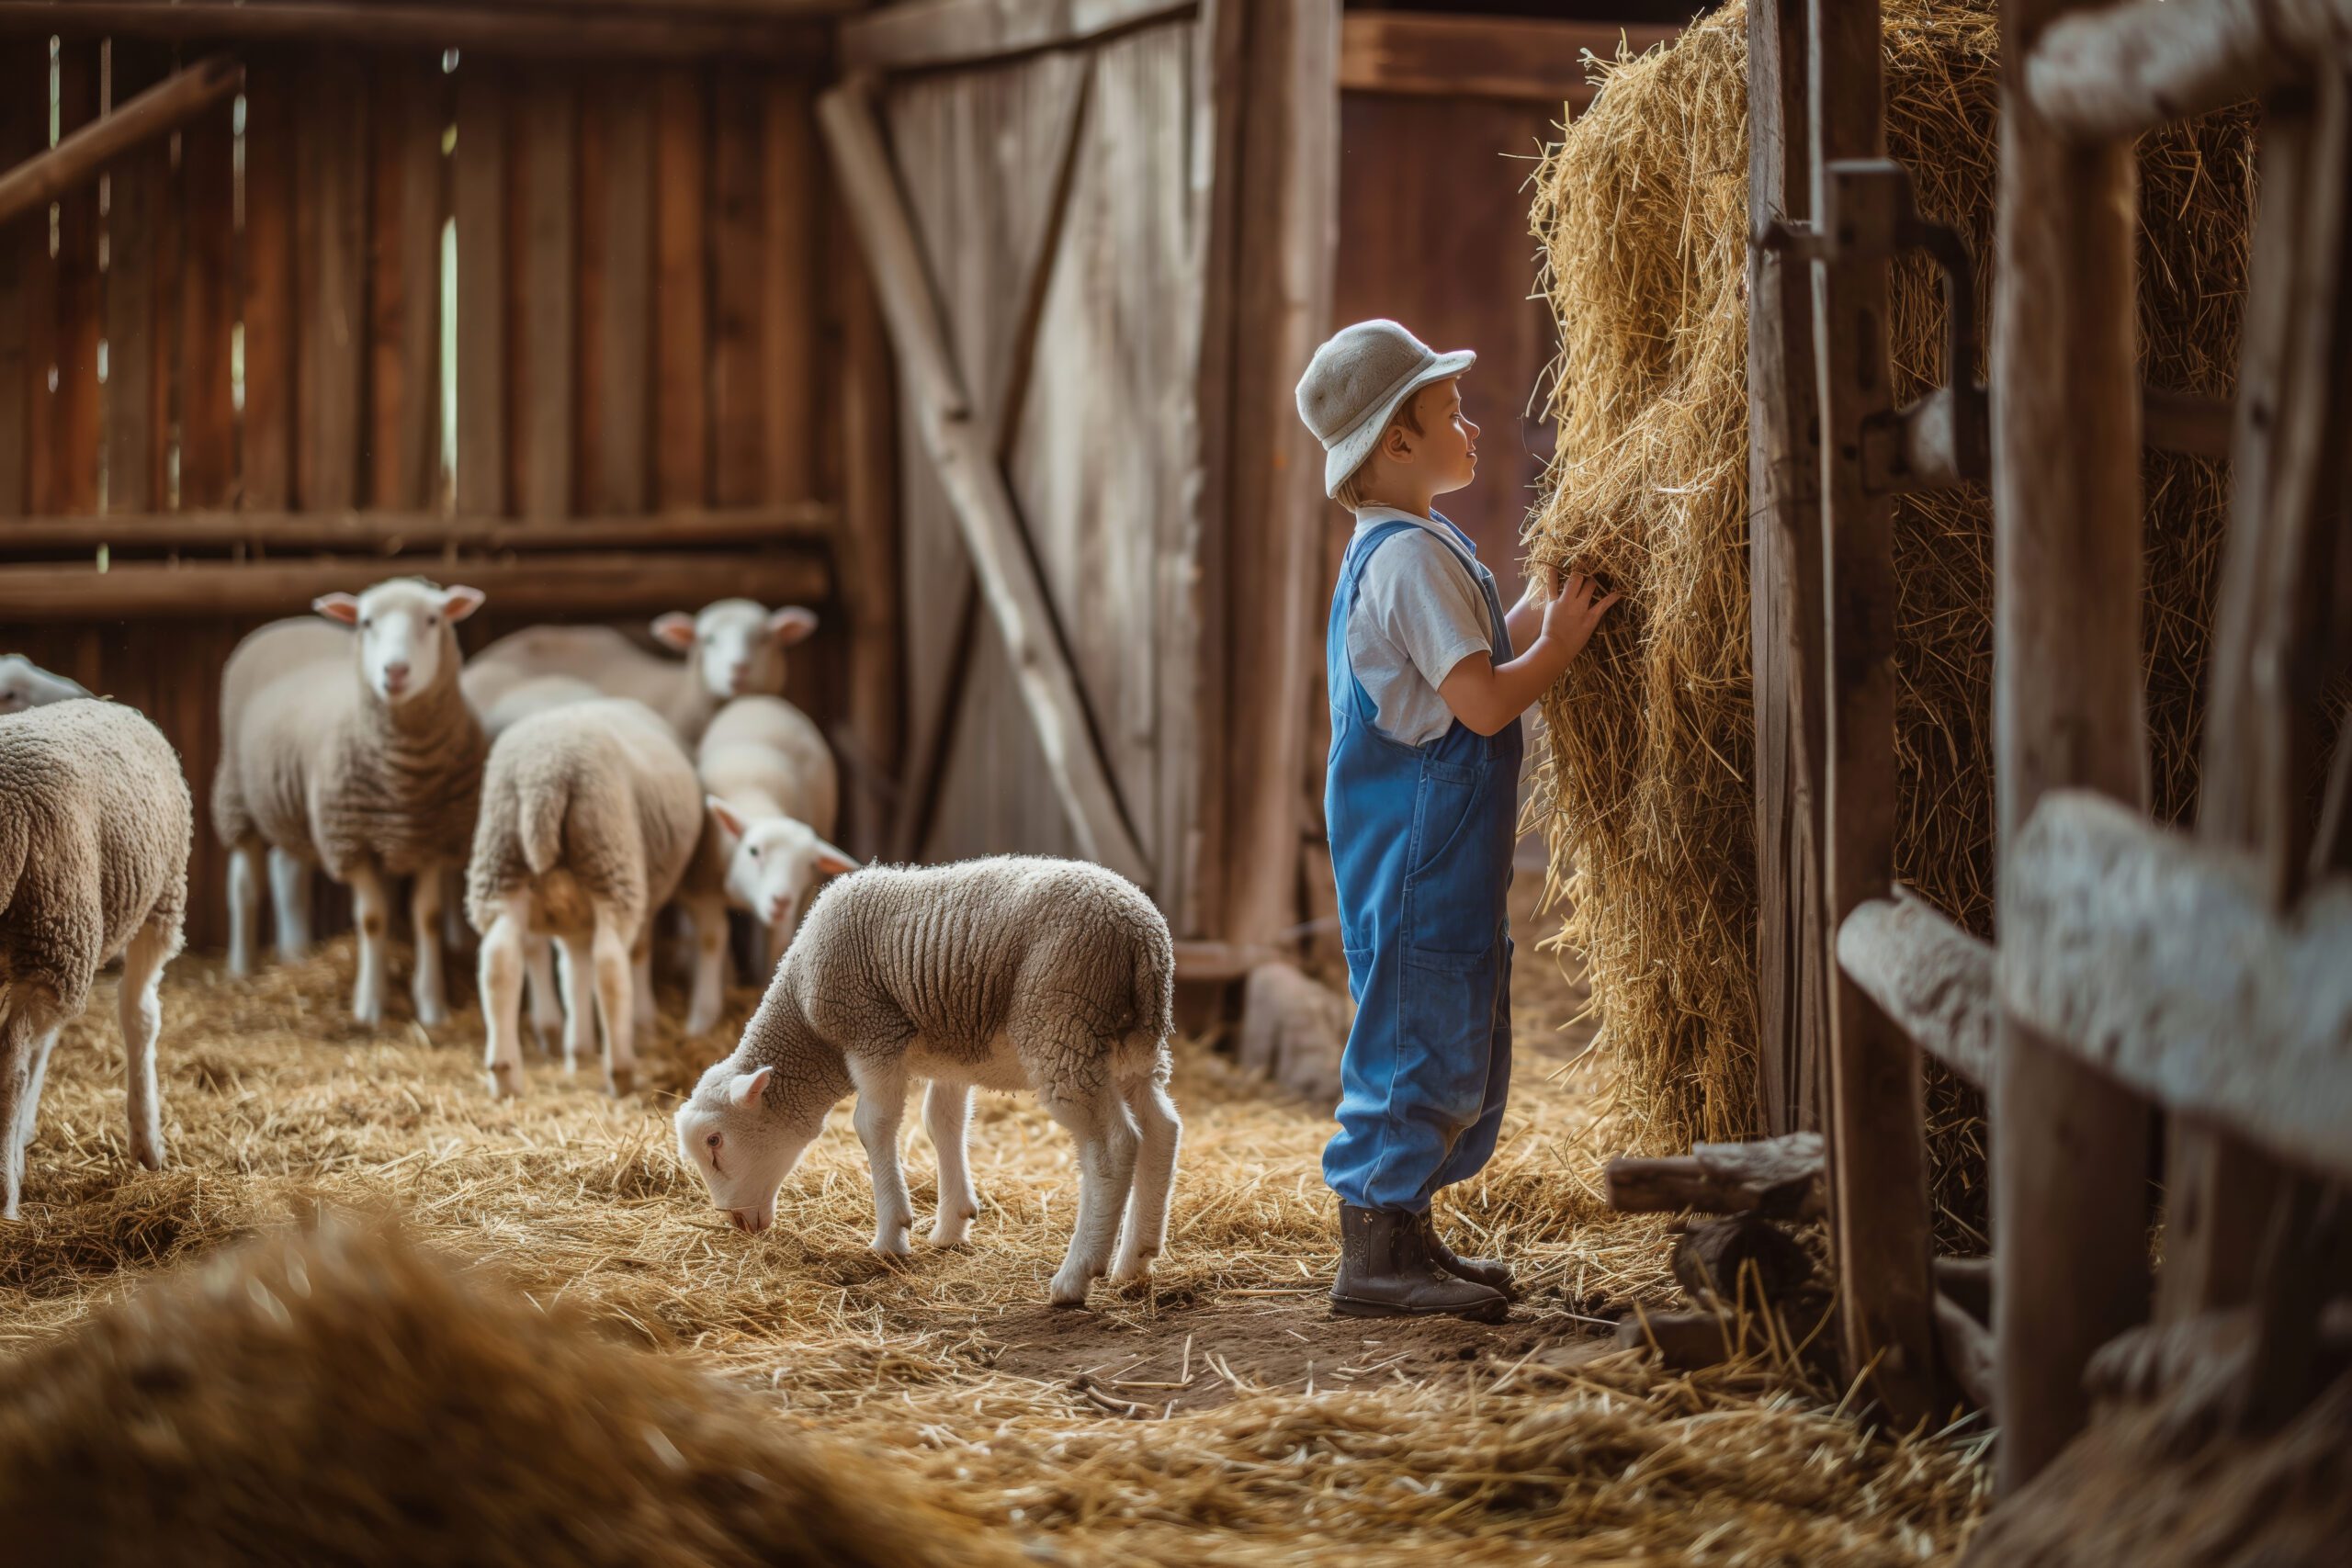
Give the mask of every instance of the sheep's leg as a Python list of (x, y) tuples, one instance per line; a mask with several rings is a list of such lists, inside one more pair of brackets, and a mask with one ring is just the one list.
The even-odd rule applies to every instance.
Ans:
[(520, 992), (523, 985), (526, 911), (522, 897), (509, 896), (480, 943), (479, 978), (486, 1036), (485, 1065), (492, 1095), (501, 1099), (520, 1093), (523, 1068), (519, 1042)]
[(259, 915), (259, 886), (262, 850), (258, 844), (240, 844), (231, 850), (228, 867), (228, 907), (230, 920), (229, 972), (239, 978), (252, 975), (254, 965), (254, 939)]
[(352, 1008), (356, 1020), (372, 1028), (382, 1022), (386, 982), (389, 901), (382, 879), (372, 866), (355, 867), (348, 881), (353, 892), (354, 918), (358, 935), (358, 957)]
[(281, 963), (299, 958), (306, 953), (311, 942), (311, 869), (308, 863), (284, 850), (273, 848), (268, 852), (269, 875), (277, 953)]
[(594, 1059), (597, 1050), (594, 970), (590, 942), (567, 935), (555, 940), (560, 951), (565, 1011), (563, 1051), (566, 1073), (574, 1072), (581, 1059)]
[(924, 1102), (925, 1125), (938, 1157), (938, 1208), (929, 1239), (936, 1247), (959, 1247), (967, 1244), (971, 1223), (978, 1213), (978, 1200), (969, 1176), (967, 1137), (971, 1087), (934, 1080), (929, 1085)]
[(1091, 1281), (1107, 1272), (1134, 1174), (1139, 1140), (1125, 1109), (1106, 1085), (1100, 1093), (1087, 1100), (1041, 1098), (1049, 1112), (1069, 1131), (1078, 1143), (1080, 1186), (1077, 1221), (1063, 1265), (1051, 1280), (1049, 1299), (1057, 1306), (1082, 1306)]
[(655, 990), (652, 968), (653, 920), (650, 918), (644, 923), (629, 952), (632, 979), (632, 1020), (635, 1029), (650, 1032), (656, 1022)]
[(533, 1030), (542, 1055), (552, 1057), (562, 1048), (560, 1042), (565, 1028), (554, 956), (555, 949), (552, 940), (543, 936), (524, 936), (522, 940)]
[(442, 918), (446, 886), (439, 866), (421, 870), (412, 880), (411, 907), (414, 949), (412, 994), (416, 1021), (428, 1027), (447, 1022), (448, 1015), (443, 965), (444, 960)]
[(603, 1023), (606, 1087), (615, 1098), (629, 1093), (634, 1087), (635, 967), (630, 941), (614, 912), (602, 906), (597, 908), (591, 953), (597, 1009)]
[(1139, 1124), (1140, 1137), (1133, 1187), (1121, 1241), (1110, 1277), (1116, 1283), (1133, 1282), (1148, 1276), (1154, 1259), (1165, 1247), (1170, 1201), (1182, 1133), (1181, 1118), (1164, 1088), (1156, 1080), (1148, 1079), (1126, 1089), (1126, 1102)]
[(853, 1121), (869, 1159), (876, 1208), (876, 1229), (871, 1248), (879, 1255), (903, 1257), (910, 1252), (910, 1235), (913, 1216), (898, 1139), (905, 1110), (907, 1085), (903, 1070), (852, 1069), (858, 1095)]
[(159, 984), (169, 947), (170, 931), (151, 923), (141, 930), (126, 951), (118, 998), (118, 1014), (125, 1048), (130, 1145), (134, 1157), (147, 1169), (162, 1169), (165, 1158), (155, 1066), (155, 1049), (160, 1029)]
[[(54, 1027), (43, 1028), (40, 1021), (21, 1007), (18, 1010), (0, 1013), (0, 1219), (14, 1220), (17, 1217), (27, 1148), (32, 1136), (48, 1057), (58, 1033)], [(0, 1006), (5, 1006), (5, 991), (0, 989)]]
[(685, 1031), (697, 1035), (717, 1026), (723, 1005), (723, 968), (727, 933), (726, 905), (719, 899), (698, 899), (689, 907), (695, 947), (695, 966)]

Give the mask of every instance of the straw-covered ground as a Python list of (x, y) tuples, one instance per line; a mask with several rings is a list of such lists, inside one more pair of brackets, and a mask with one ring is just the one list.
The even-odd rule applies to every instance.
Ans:
[[(1201, 1042), (1184, 1042), (1175, 1091), (1187, 1121), (1170, 1251), (1151, 1289), (1122, 1294), (1100, 1285), (1090, 1311), (1053, 1312), (1043, 1298), (1072, 1218), (1073, 1167), (1067, 1137), (1028, 1102), (986, 1097), (974, 1116), (975, 1168), (987, 1210), (971, 1247), (889, 1268), (867, 1253), (871, 1193), (856, 1140), (836, 1125), (786, 1185), (777, 1227), (755, 1239), (729, 1230), (670, 1148), (673, 1099), (733, 1035), (651, 1043), (639, 1097), (618, 1104), (538, 1062), (520, 1101), (492, 1102), (480, 1082), (475, 1014), (430, 1036), (405, 1022), (371, 1035), (344, 1019), (351, 951), (341, 942), (311, 960), (239, 983), (205, 959), (182, 959), (165, 982), (163, 1060), (170, 1168), (146, 1174), (127, 1161), (110, 985), (59, 1046), (31, 1155), (23, 1221), (0, 1229), (0, 1356), (35, 1350), (148, 1280), (244, 1239), (340, 1211), (389, 1212), (430, 1249), (464, 1264), (477, 1283), (581, 1314), (615, 1337), (693, 1361), (756, 1391), (786, 1427), (863, 1447), (956, 1515), (1071, 1561), (1425, 1562), (1433, 1550), (1461, 1560), (1851, 1563), (1936, 1560), (1958, 1545), (1983, 1506), (1975, 1432), (1901, 1439), (1868, 1434), (1829, 1408), (1838, 1393), (1765, 1365), (1676, 1376), (1610, 1348), (1600, 1321), (1666, 1297), (1663, 1224), (1606, 1217), (1588, 1179), (1593, 1100), (1559, 1021), (1572, 994), (1532, 950), (1521, 998), (1523, 1067), (1504, 1153), (1454, 1213), (1456, 1229), (1523, 1258), (1534, 1286), (1506, 1325), (1361, 1324), (1331, 1319), (1320, 1298), (1335, 1253), (1317, 1164), (1324, 1115), (1244, 1081)], [(918, 1209), (930, 1200), (928, 1151), (913, 1136)]]

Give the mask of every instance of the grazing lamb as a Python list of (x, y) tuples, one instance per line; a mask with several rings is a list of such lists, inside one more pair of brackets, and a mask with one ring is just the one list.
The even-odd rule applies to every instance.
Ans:
[(771, 612), (746, 599), (714, 602), (695, 616), (673, 611), (655, 619), (651, 630), (660, 642), (688, 656), (682, 663), (647, 651), (610, 626), (534, 626), (495, 641), (471, 661), (469, 694), (484, 710), (500, 701), (511, 686), (540, 675), (568, 675), (585, 681), (607, 696), (637, 698), (663, 718), (687, 747), (695, 744), (721, 703), (745, 694), (779, 694), (785, 686), (785, 648), (808, 637), (818, 624), (814, 612), (793, 606)]
[(513, 1095), (522, 1087), (517, 1018), (526, 942), (533, 934), (551, 934), (563, 948), (568, 989), (564, 1050), (568, 1067), (594, 1044), (592, 1016), (602, 1019), (607, 1088), (617, 1097), (634, 1085), (633, 1031), (649, 987), (651, 917), (679, 886), (706, 829), (702, 795), (692, 765), (664, 723), (646, 705), (630, 699), (597, 699), (523, 717), (501, 736), (491, 754), (468, 878), (467, 915), (481, 937), (480, 981), (487, 1029), (486, 1064), (494, 1095)]
[[(781, 698), (753, 695), (737, 698), (721, 709), (703, 736), (696, 763), (717, 827), (706, 853), (712, 866), (697, 869), (706, 878), (715, 872), (729, 904), (751, 913), (765, 932), (766, 972), (771, 974), (788, 945), (816, 878), (854, 869), (856, 862), (830, 842), (839, 807), (835, 761), (818, 727), (800, 709)], [(699, 998), (707, 973), (715, 1021), (719, 948), (702, 945), (696, 985)]]
[(41, 669), (22, 654), (0, 655), (0, 716), (74, 698), (89, 698), (93, 694), (77, 682)]
[(419, 1021), (436, 1025), (447, 1019), (440, 924), (445, 867), (464, 862), (469, 845), (488, 741), (459, 689), (459, 653), (453, 627), (484, 602), (481, 591), (406, 578), (379, 582), (360, 595), (329, 594), (313, 603), (324, 618), (274, 622), (248, 636), (232, 653), (222, 672), (222, 749), (210, 807), (216, 832), (230, 851), (231, 971), (250, 973), (262, 850), (267, 847), (281, 956), (298, 953), (308, 942), (308, 867), (314, 863), (352, 888), (360, 953), (352, 1011), (366, 1025), (382, 1021), (387, 965), (388, 877), (411, 877), (416, 960), (412, 991)]
[(126, 1050), (130, 1150), (142, 1167), (160, 1169), (164, 1155), (154, 1062), (160, 1014), (157, 992), (163, 967), (182, 945), (193, 805), (177, 754), (153, 724), (132, 708), (80, 698), (0, 718), (0, 1216), (14, 1220), (47, 1063), (62, 1025), (82, 1012), (96, 971), (119, 954), (124, 960), (118, 1014)]
[(962, 1245), (978, 1211), (965, 1152), (971, 1089), (1029, 1089), (1079, 1143), (1080, 1194), (1074, 1236), (1049, 1293), (1055, 1305), (1082, 1305), (1092, 1279), (1139, 1280), (1163, 1247), (1182, 1123), (1167, 1092), (1174, 952), (1166, 921), (1136, 886), (1091, 863), (1003, 856), (936, 867), (871, 867), (835, 880), (820, 894), (733, 1055), (709, 1068), (674, 1118), (681, 1155), (739, 1227), (755, 1233), (773, 1224), (777, 1190), (842, 1096), (856, 1092), (854, 1122), (871, 1163), (877, 1213), (875, 1251), (904, 1256), (913, 1218), (897, 1139), (910, 1078), (929, 1079), (923, 1115), (941, 1164), (933, 1245)]

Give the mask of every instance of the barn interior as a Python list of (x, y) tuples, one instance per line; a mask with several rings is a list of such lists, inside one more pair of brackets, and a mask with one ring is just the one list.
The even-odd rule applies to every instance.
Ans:
[[(560, 0), (0, 4), (0, 650), (149, 718), (178, 754), (191, 798), (186, 944), (161, 981), (162, 1168), (138, 1163), (112, 969), (58, 1037), (0, 1251), (0, 1529), (72, 1561), (348, 1561), (1409, 1562), (2323, 1562), (2345, 1538), (2352, 1342), (2352, 8), (2182, 0)], [(672, 1118), (760, 1008), (770, 964), (740, 912), (718, 1022), (688, 1030), (692, 922), (654, 923), (654, 1006), (628, 1088), (526, 1044), (519, 1095), (492, 1094), (473, 929), (449, 931), (447, 1019), (420, 1018), (401, 918), (382, 1021), (356, 1020), (353, 894), (316, 872), (312, 947), (232, 972), (232, 847), (214, 829), (227, 660), (255, 629), (401, 576), (482, 592), (457, 640), (469, 659), (533, 626), (605, 626), (685, 671), (653, 623), (729, 599), (799, 610), (778, 694), (815, 722), (839, 776), (834, 840), (857, 862), (930, 866), (1012, 853), (1093, 863), (1143, 889), (1171, 937), (1181, 1156), (1167, 1246), (1148, 1278), (1047, 1303), (1080, 1200), (1080, 1152), (1030, 1095), (978, 1097), (969, 1242), (877, 1255), (868, 1155), (839, 1110), (754, 1235), (711, 1205)], [(1626, 600), (1527, 722), (1509, 1008), (1518, 1058), (1498, 1155), (1440, 1206), (1458, 1242), (1517, 1260), (1507, 1320), (1341, 1317), (1326, 1297), (1340, 1250), (1321, 1167), (1351, 1012), (1323, 801), (1331, 719), (1319, 649), (1348, 534), (1293, 388), (1335, 327), (1378, 316), (1480, 356), (1462, 389), (1487, 461), (1444, 508), (1498, 576), (1596, 572)], [(906, 1132), (914, 1213), (945, 1210), (928, 1134)]]

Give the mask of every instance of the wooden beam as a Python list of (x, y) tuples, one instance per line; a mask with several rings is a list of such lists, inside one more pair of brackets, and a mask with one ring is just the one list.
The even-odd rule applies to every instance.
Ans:
[(1012, 666), (1042, 752), (1083, 854), (1148, 887), (1153, 874), (1129, 827), (1091, 729), (1081, 690), (1069, 661), (989, 431), (969, 417), (970, 403), (956, 373), (923, 271), (913, 227), (883, 143), (867, 82), (860, 80), (824, 94), (818, 109), (846, 205), (857, 227), (899, 359), (917, 428), (938, 470)]
[[(2352, 1177), (2352, 881), (2339, 877), (2313, 887), (2291, 911), (2273, 910), (2257, 858), (2173, 834), (2089, 792), (2056, 792), (2041, 802), (2018, 839), (2004, 918), (2000, 982), (2002, 1004), (2075, 1060), (2164, 1105), (2218, 1123), (2320, 1176)], [(2013, 1239), (2002, 1240), (2006, 1283)]]
[(1927, 901), (1900, 888), (1894, 899), (1869, 899), (1850, 912), (1838, 932), (1838, 958), (1842, 968), (1917, 1045), (1980, 1090), (1990, 1086), (1996, 1035), (1993, 946), (1960, 930)]
[(1591, 101), (1595, 89), (1587, 81), (1586, 53), (1613, 61), (1622, 44), (1637, 55), (1671, 41), (1681, 32), (1678, 27), (1377, 12), (1347, 13), (1341, 26), (1338, 84), (1345, 91), (1569, 104), (1579, 110)]
[(53, 147), (0, 174), (0, 224), (33, 209), (44, 209), (64, 192), (96, 177), (115, 159), (198, 118), (208, 107), (236, 93), (242, 79), (242, 65), (226, 54), (211, 56), (153, 86), (87, 126), (64, 137)]
[(842, 23), (838, 36), (842, 65), (845, 72), (895, 72), (971, 64), (1086, 43), (1124, 30), (1197, 11), (1197, 0), (915, 0)]
[(449, 558), (411, 563), (360, 558), (322, 558), (289, 562), (119, 563), (102, 572), (85, 565), (0, 565), (0, 621), (104, 621), (162, 617), (218, 617), (300, 613), (319, 593), (355, 591), (398, 570), (428, 570), (435, 580), (479, 586), (504, 611), (594, 615), (668, 608), (742, 594), (768, 603), (805, 602), (824, 597), (829, 574), (821, 562), (800, 553), (675, 555), (644, 551), (556, 553), (523, 560)]
[[(1893, 410), (1892, 359), (1887, 335), (1890, 257), (1865, 248), (1841, 248), (1814, 262), (1814, 344), (1822, 434), (1821, 522), (1825, 590), (1826, 891), (1832, 921), (1892, 887), (1896, 810), (1895, 609), (1891, 495), (1871, 490), (1859, 457), (1869, 426)], [(1828, 979), (1832, 1208), (1843, 1369), (1848, 1378), (1867, 1378), (1871, 1393), (1899, 1424), (1928, 1416), (1935, 1402), (1923, 1080), (1917, 1051), (1860, 986), (1835, 971)], [(1811, 176), (1817, 221), (1839, 204), (1831, 183), (1842, 164), (1884, 157), (1881, 13), (1875, 0), (1810, 0)]]
[[(1810, 268), (1780, 248), (1756, 244), (1748, 254), (1748, 359), (1751, 633), (1756, 749), (1758, 1007), (1758, 1100), (1768, 1134), (1819, 1129), (1826, 1116), (1827, 995), (1833, 932), (1823, 882), (1826, 674), (1820, 520), (1821, 458)], [(1777, 220), (1807, 220), (1813, 209), (1807, 125), (1804, 0), (1750, 0), (1748, 12), (1749, 231), (1762, 234)]]
[(2142, 390), (2143, 439), (2147, 446), (2221, 461), (2230, 457), (2234, 417), (2233, 401), (2145, 385)]
[(1756, 1212), (1770, 1217), (1794, 1219), (1816, 1217), (1826, 1212), (1826, 1148), (1819, 1134), (1801, 1133), (1746, 1143), (1698, 1145), (1691, 1155), (1663, 1157), (1618, 1156), (1609, 1161), (1603, 1176), (1607, 1201), (1611, 1208), (1628, 1213), (1691, 1211), (1717, 1214)]
[(133, 517), (48, 517), (14, 520), (0, 527), (0, 558), (67, 552), (249, 548), (391, 556), (462, 551), (526, 553), (639, 548), (663, 549), (786, 544), (814, 547), (831, 536), (837, 510), (826, 502), (808, 502), (782, 506), (720, 511), (570, 518), (559, 531), (504, 517), (374, 511), (292, 513), (222, 511), (174, 513)]
[(2052, 23), (2028, 58), (2021, 81), (2040, 117), (2057, 134), (2082, 141), (2129, 141), (2147, 130), (2238, 103), (2278, 86), (2306, 79), (2318, 62), (2352, 53), (2352, 0), (2206, 0), (2200, 4), (2139, 0), (2132, 4), (2086, 10)]
[(1997, 1383), (1993, 1334), (1984, 1324), (1947, 1295), (1938, 1292), (1932, 1304), (1942, 1367), (1953, 1384), (1973, 1403), (1982, 1409), (1993, 1409)]
[(365, 0), (243, 4), (239, 0), (0, 0), (0, 32), (264, 42), (330, 41), (365, 47), (418, 47), (534, 56), (655, 58), (718, 57), (822, 63), (827, 52), (827, 25), (818, 20), (749, 17), (689, 18), (546, 10), (506, 10), (457, 4), (379, 3)]

